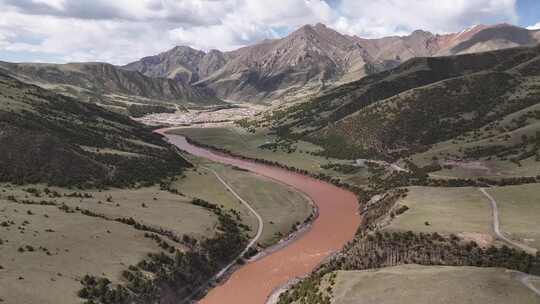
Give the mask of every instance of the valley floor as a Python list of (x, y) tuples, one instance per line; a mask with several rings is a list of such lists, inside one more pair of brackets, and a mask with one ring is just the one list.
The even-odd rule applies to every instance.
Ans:
[[(392, 267), (374, 271), (338, 271), (336, 284), (327, 295), (333, 304), (357, 303), (360, 298), (367, 303), (403, 303), (405, 298), (417, 302), (419, 298), (426, 303), (540, 303), (540, 297), (520, 281), (520, 273), (502, 269), (488, 268), (408, 265)], [(455, 187), (409, 186), (407, 195), (397, 200), (392, 210), (397, 210), (406, 206), (407, 210), (383, 221), (382, 231), (392, 232), (437, 233), (444, 235), (454, 235), (465, 241), (473, 241), (482, 247), (512, 245), (497, 236), (494, 230), (494, 220), (492, 206), (488, 197), (482, 192), (480, 187)], [(327, 158), (314, 155), (320, 148), (312, 144), (300, 141), (292, 144), (292, 148), (287, 145), (282, 145), (278, 138), (263, 131), (249, 132), (239, 127), (178, 128), (172, 132), (187, 136), (199, 143), (227, 150), (235, 154), (272, 161), (316, 173), (324, 173), (359, 186), (366, 185), (375, 172), (352, 161)], [(497, 201), (501, 232), (505, 237), (528, 247), (533, 255), (540, 246), (540, 216), (540, 206), (537, 199), (540, 194), (539, 183), (498, 187), (486, 189)], [(431, 173), (432, 178), (443, 178), (458, 177), (460, 166), (449, 170)], [(521, 172), (517, 164), (512, 164), (511, 174), (504, 173), (498, 174), (493, 167), (490, 176), (507, 177)], [(319, 288), (321, 294), (327, 293), (328, 281), (323, 280)], [(469, 178), (486, 176), (472, 171), (463, 176)], [(533, 287), (538, 282), (538, 278), (533, 276), (529, 279)], [(279, 143), (271, 149), (263, 148), (272, 143)], [(392, 171), (393, 167), (389, 164), (385, 170)], [(534, 172), (534, 167), (529, 167), (530, 172)]]

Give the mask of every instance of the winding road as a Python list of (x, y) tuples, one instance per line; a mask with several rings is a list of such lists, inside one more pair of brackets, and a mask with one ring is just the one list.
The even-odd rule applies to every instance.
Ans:
[[(243, 251), (239, 254), (238, 258), (242, 257), (245, 253), (257, 243), (261, 236), (264, 228), (264, 224), (262, 218), (252, 206), (239, 195), (215, 170), (209, 168), (203, 167), (205, 169), (213, 173), (216, 177), (231, 193), (234, 196), (243, 204), (244, 204), (257, 219), (258, 223), (257, 233), (252, 239)], [(219, 272), (215, 275), (214, 279), (220, 279), (230, 268), (236, 264), (236, 259), (226, 266)]]

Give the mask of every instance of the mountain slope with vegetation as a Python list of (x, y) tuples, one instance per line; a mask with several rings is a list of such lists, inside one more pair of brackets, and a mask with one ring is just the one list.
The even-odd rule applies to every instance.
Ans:
[[(310, 101), (276, 111), (269, 117), (278, 133), (289, 136), (306, 138), (326, 148), (328, 156), (344, 158), (357, 158), (371, 156), (394, 158), (424, 151), (434, 144), (469, 134), (478, 138), (487, 136), (495, 139), (505, 131), (496, 127), (498, 122), (510, 115), (536, 105), (540, 94), (538, 62), (540, 57), (540, 47), (512, 49), (448, 57), (424, 58), (414, 58), (394, 69), (367, 77), (361, 80), (333, 89)], [(536, 121), (534, 111), (521, 113), (522, 128)], [(534, 145), (534, 137), (530, 137), (527, 145)]]
[(127, 108), (130, 104), (177, 105), (209, 105), (223, 103), (205, 89), (192, 87), (189, 83), (179, 79), (154, 78), (146, 76), (139, 72), (125, 70), (106, 63), (79, 63), (57, 64), (12, 63), (0, 62), (0, 69), (6, 73), (22, 81), (35, 84), (62, 94), (113, 108)]
[(181, 158), (158, 136), (142, 125), (122, 115), (107, 111), (93, 104), (79, 102), (72, 98), (57, 94), (39, 87), (21, 82), (0, 72), (0, 181), (19, 183), (48, 183), (54, 185), (103, 185), (126, 186), (138, 183), (154, 183), (165, 177), (175, 175), (184, 167), (189, 166), (188, 162)]
[(231, 54), (226, 53), (216, 50), (212, 50), (206, 53), (186, 46), (177, 46), (172, 49), (157, 55), (145, 57), (138, 61), (122, 66), (125, 70), (138, 71), (148, 76), (161, 78), (180, 79), (187, 83), (194, 83), (209, 76), (214, 72), (218, 70), (225, 65), (227, 61), (231, 59)]

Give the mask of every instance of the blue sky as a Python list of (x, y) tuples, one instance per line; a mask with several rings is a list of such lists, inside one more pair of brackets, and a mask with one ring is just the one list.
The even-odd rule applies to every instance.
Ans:
[(540, 0), (517, 0), (517, 8), (519, 19), (519, 25), (526, 27), (540, 22)]
[(23, 61), (36, 62), (104, 61), (119, 64), (124, 64), (142, 57), (158, 53), (179, 45), (186, 45), (205, 50), (213, 49), (230, 50), (265, 39), (281, 37), (303, 25), (321, 22), (343, 33), (369, 38), (393, 35), (405, 35), (417, 29), (422, 29), (437, 33), (456, 32), (477, 24), (511, 23), (525, 27), (540, 27), (540, 0), (270, 0), (52, 0), (0, 0), (0, 60), (19, 62)]

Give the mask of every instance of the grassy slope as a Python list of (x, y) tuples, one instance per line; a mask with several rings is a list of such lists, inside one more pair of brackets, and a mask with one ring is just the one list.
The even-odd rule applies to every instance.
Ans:
[[(0, 272), (0, 297), (6, 303), (45, 303), (49, 304), (78, 303), (76, 292), (81, 286), (77, 280), (87, 273), (104, 274), (112, 280), (118, 281), (119, 273), (129, 265), (138, 263), (149, 252), (157, 251), (157, 247), (153, 241), (142, 237), (143, 233), (120, 223), (103, 221), (80, 214), (68, 214), (55, 207), (43, 206), (17, 206), (0, 198), (0, 222), (10, 220), (15, 222), (14, 226), (0, 229), (4, 244), (0, 246), (0, 264), (3, 268)], [(18, 248), (28, 245), (34, 247), (34, 252), (18, 252)], [(51, 251), (51, 256), (38, 249), (41, 245)], [(17, 227), (21, 227), (24, 221), (29, 221), (22, 233)], [(26, 211), (31, 211), (33, 215), (28, 215)], [(50, 228), (55, 232), (45, 232)]]
[(520, 283), (511, 271), (496, 268), (450, 267), (407, 265), (367, 271), (338, 271), (334, 290), (334, 299), (332, 303), (339, 304), (366, 303), (420, 303), (491, 303), (540, 303), (540, 298)]
[(0, 62), (0, 69), (25, 82), (29, 82), (65, 95), (101, 104), (112, 109), (116, 108), (123, 109), (132, 103), (141, 104), (156, 104), (169, 105), (173, 104), (192, 105), (206, 105), (221, 104), (222, 102), (204, 89), (194, 87), (184, 81), (159, 78), (148, 77), (138, 72), (125, 70), (106, 63), (82, 63), (54, 64), (14, 63)]
[[(491, 206), (487, 198), (476, 188), (466, 187), (462, 188), (410, 187), (410, 191), (407, 197), (399, 200), (397, 204), (409, 206), (409, 210), (395, 218), (386, 229), (391, 230), (422, 232), (454, 233), (485, 245), (492, 243), (495, 237), (492, 230), (492, 213)], [(539, 184), (529, 184), (516, 186), (492, 187), (488, 191), (496, 199), (499, 210), (500, 228), (502, 232), (515, 240), (526, 244), (534, 248), (540, 248), (540, 230), (539, 224), (540, 205), (537, 199), (540, 189)], [(426, 220), (430, 225), (425, 225)]]
[[(403, 231), (450, 233), (477, 233), (487, 235), (491, 234), (491, 208), (488, 201), (477, 188), (446, 188), (424, 187), (409, 187), (410, 191), (406, 198), (398, 200), (398, 204), (408, 206), (410, 209), (395, 219), (388, 228)], [(430, 225), (425, 225), (426, 220)]]
[[(197, 197), (239, 212), (243, 223), (251, 227), (252, 232), (256, 231), (256, 222), (252, 214), (230, 194), (214, 176), (200, 168), (186, 171), (172, 186), (180, 191), (180, 195), (161, 190), (156, 186), (134, 189), (78, 190), (92, 196), (85, 198), (63, 196), (74, 191), (59, 187), (47, 187), (52, 191), (60, 192), (61, 197), (50, 198), (44, 192), (45, 184), (18, 186), (0, 183), (0, 222), (15, 221), (14, 225), (7, 227), (0, 226), (0, 250), (1, 254), (0, 263), (0, 297), (7, 303), (39, 302), (46, 303), (72, 303), (77, 300), (76, 292), (81, 286), (78, 280), (86, 274), (105, 276), (115, 282), (121, 282), (120, 273), (130, 265), (137, 264), (147, 253), (160, 251), (155, 242), (142, 236), (146, 233), (124, 224), (78, 213), (66, 213), (53, 206), (44, 206), (20, 204), (22, 200), (40, 201), (44, 200), (66, 205), (74, 209), (80, 208), (112, 218), (132, 218), (138, 223), (171, 231), (180, 236), (187, 234), (200, 240), (216, 236), (217, 216), (210, 211), (190, 203), (193, 198)], [(288, 234), (293, 224), (305, 220), (312, 211), (306, 198), (283, 185), (230, 167), (199, 160), (194, 163), (215, 169), (243, 197), (261, 214), (265, 222), (265, 228), (260, 244), (267, 247), (279, 240), (276, 233)], [(34, 252), (18, 252), (18, 248), (28, 245), (34, 248)], [(37, 196), (26, 191), (27, 187), (38, 189), (41, 194)], [(47, 248), (53, 255), (40, 250), (40, 246)], [(15, 197), (19, 203), (8, 200), (9, 195)], [(184, 245), (177, 244), (164, 238), (182, 250)], [(62, 292), (48, 291), (61, 288)]]
[[(43, 192), (44, 185), (17, 186), (2, 184), (0, 195), (0, 222), (15, 222), (8, 227), (0, 226), (1, 252), (0, 265), (5, 269), (0, 269), (0, 297), (7, 303), (73, 303), (78, 302), (76, 292), (82, 287), (78, 281), (85, 274), (105, 276), (114, 282), (121, 282), (120, 273), (130, 265), (136, 265), (150, 252), (159, 252), (160, 249), (154, 241), (143, 236), (145, 232), (125, 224), (96, 217), (87, 216), (77, 212), (68, 214), (55, 206), (25, 205), (8, 200), (8, 196), (13, 196), (20, 202), (24, 200), (39, 201), (44, 200), (64, 204), (73, 208), (77, 207), (105, 215), (109, 218), (132, 217), (138, 222), (154, 227), (160, 227), (180, 235), (186, 234), (199, 239), (214, 236), (218, 218), (210, 211), (191, 204), (191, 198), (179, 196), (155, 187), (143, 188), (134, 190), (118, 189), (84, 191), (91, 198), (64, 197), (74, 191), (64, 188), (50, 187), (50, 191), (56, 191), (63, 196), (51, 198)], [(30, 187), (41, 191), (39, 197), (24, 190)], [(32, 246), (34, 251), (19, 252), (18, 247)], [(40, 247), (47, 248), (51, 254), (47, 255)], [(182, 249), (182, 245), (166, 240)]]
[(255, 176), (241, 171), (226, 169), (222, 169), (217, 171), (240, 195), (243, 198), (250, 203), (257, 212), (262, 216), (265, 228), (260, 242), (264, 247), (275, 243), (294, 230), (293, 227), (296, 223), (302, 223), (312, 214), (312, 209), (307, 197), (286, 186), (260, 176)]
[(297, 149), (295, 152), (289, 153), (280, 149), (275, 152), (268, 149), (261, 149), (260, 146), (275, 141), (277, 137), (264, 132), (250, 133), (241, 128), (233, 127), (224, 127), (222, 128), (183, 128), (170, 131), (172, 133), (185, 135), (199, 142), (228, 150), (235, 153), (250, 157), (265, 159), (278, 162), (287, 165), (315, 172), (331, 172), (320, 168), (320, 166), (332, 162), (340, 162), (336, 159), (327, 159), (323, 157), (313, 155), (305, 152), (313, 152), (320, 151), (320, 147), (307, 142), (300, 142), (296, 143)]
[[(59, 95), (32, 85), (26, 84), (0, 73), (0, 124), (2, 131), (0, 137), (0, 181), (9, 181), (21, 183), (45, 182), (58, 185), (95, 184), (129, 185), (138, 182), (156, 182), (163, 177), (175, 174), (188, 164), (150, 130), (124, 116), (107, 111), (97, 106)], [(133, 157), (116, 153), (99, 153), (98, 149), (108, 149), (135, 154), (140, 157)], [(142, 166), (146, 167), (144, 174), (138, 169)], [(87, 150), (94, 147), (94, 152)]]
[[(524, 160), (534, 154), (538, 147), (533, 138), (538, 130), (534, 109), (538, 102), (536, 98), (540, 91), (539, 81), (540, 71), (537, 67), (540, 60), (540, 47), (530, 48), (520, 48), (491, 52), (448, 57), (412, 59), (393, 70), (373, 75), (354, 83), (347, 84), (324, 93), (315, 99), (274, 112), (264, 119), (270, 119), (278, 132), (292, 132), (322, 146), (326, 151), (326, 155), (340, 158), (383, 157), (397, 158), (428, 150), (432, 145), (449, 140), (457, 140), (462, 136), (468, 137), (468, 141), (485, 141), (470, 145), (485, 147), (488, 141), (495, 145), (501, 142), (500, 138), (510, 133), (511, 139), (503, 139), (509, 154)], [(520, 116), (515, 118), (512, 126), (502, 122), (520, 112)], [(522, 134), (529, 135), (529, 142), (520, 146)], [(494, 155), (507, 160), (497, 152), (489, 151), (486, 156)], [(472, 151), (465, 156), (474, 157)]]
[[(534, 151), (538, 154), (537, 148), (532, 142), (522, 146), (524, 136), (530, 139), (534, 139), (540, 130), (540, 116), (536, 113), (540, 113), (540, 104), (535, 104), (520, 111), (510, 114), (495, 122), (479, 129), (478, 131), (465, 133), (457, 138), (437, 143), (425, 152), (413, 155), (412, 159), (416, 164), (425, 165), (431, 163), (435, 156), (441, 164), (450, 163), (452, 159), (463, 159), (472, 161), (479, 160), (479, 166), (472, 166), (466, 162), (459, 162), (452, 167), (442, 170), (437, 174), (458, 177), (480, 176), (492, 178), (503, 176), (536, 176), (540, 169), (540, 165), (535, 154), (527, 155), (523, 152)], [(479, 147), (485, 148), (494, 146), (504, 147), (499, 154), (506, 156), (499, 157), (488, 154), (482, 157), (472, 158), (467, 156), (466, 152)], [(508, 162), (509, 158), (518, 162)]]
[(485, 53), (446, 57), (422, 58), (414, 58), (391, 70), (371, 75), (360, 80), (343, 85), (325, 92), (319, 96), (308, 102), (290, 107), (283, 111), (276, 111), (271, 118), (279, 125), (286, 125), (294, 127), (293, 131), (297, 132), (301, 130), (324, 127), (326, 124), (335, 122), (375, 102), (386, 99), (411, 89), (424, 86), (458, 76), (467, 75), (489, 69), (493, 69), (498, 66), (511, 64), (518, 60), (525, 60), (522, 58), (533, 58), (538, 55), (535, 49), (522, 48), (518, 50), (504, 50)]

